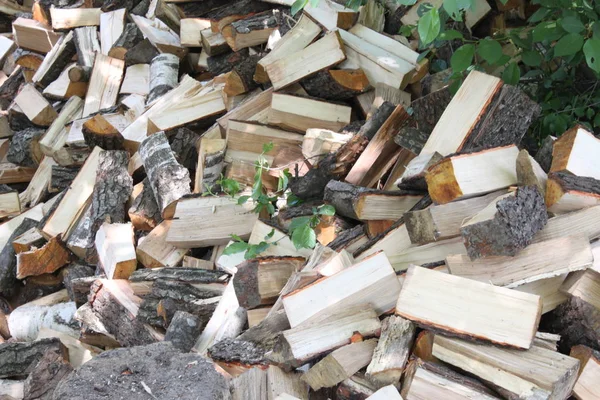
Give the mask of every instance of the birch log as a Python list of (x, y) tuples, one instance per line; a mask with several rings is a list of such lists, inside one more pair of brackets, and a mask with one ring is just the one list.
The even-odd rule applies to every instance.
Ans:
[(151, 104), (176, 86), (178, 82), (179, 62), (179, 58), (173, 54), (163, 53), (153, 58), (150, 67), (150, 91), (147, 100), (147, 105)]

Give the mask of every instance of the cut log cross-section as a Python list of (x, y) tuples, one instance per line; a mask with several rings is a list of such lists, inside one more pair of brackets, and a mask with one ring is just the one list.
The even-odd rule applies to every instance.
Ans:
[(559, 139), (554, 142), (552, 154), (552, 163), (550, 168), (550, 172), (568, 172), (576, 176), (591, 177), (596, 179), (600, 179), (600, 164), (597, 157), (592, 156), (600, 150), (600, 140), (581, 126), (576, 126), (563, 134)]
[(108, 279), (126, 279), (135, 271), (137, 264), (136, 255), (134, 245), (134, 237), (133, 228), (130, 223), (124, 224), (111, 224), (105, 223), (101, 225), (96, 234), (95, 241), (95, 247), (98, 254), (99, 262), (104, 271)]

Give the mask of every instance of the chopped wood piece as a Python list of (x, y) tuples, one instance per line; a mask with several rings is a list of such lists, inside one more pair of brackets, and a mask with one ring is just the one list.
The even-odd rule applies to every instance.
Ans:
[(273, 93), (271, 107), (268, 114), (268, 122), (286, 129), (303, 132), (310, 128), (315, 128), (330, 129), (334, 131), (338, 131), (350, 122), (350, 107), (278, 93)]
[(303, 137), (302, 150), (304, 157), (313, 165), (315, 165), (328, 154), (337, 151), (341, 146), (349, 141), (353, 134), (337, 133), (329, 130), (321, 129), (308, 129)]
[[(227, 130), (228, 124), (230, 120), (234, 120), (250, 122), (257, 122), (267, 114), (272, 100), (273, 88), (249, 96), (237, 107), (228, 112), (223, 116), (217, 119), (217, 122), (223, 135), (225, 135)], [(267, 122), (266, 117), (265, 120), (260, 122)]]
[(517, 147), (513, 145), (447, 157), (438, 163), (429, 168), (426, 177), (429, 194), (434, 202), (438, 204), (444, 204), (456, 200), (483, 194), (508, 187), (517, 183), (516, 168), (516, 161), (519, 151)]
[(263, 369), (255, 367), (245, 372), (231, 381), (231, 391), (232, 393), (231, 400), (242, 400), (250, 398), (253, 399), (266, 399), (268, 395), (267, 392), (267, 373)]
[(569, 396), (577, 378), (578, 360), (551, 350), (533, 346), (527, 351), (521, 351), (480, 344), (436, 335), (433, 348), (433, 355), (443, 361), (475, 375), (481, 379), (490, 383), (511, 397), (522, 398), (565, 398)]
[(368, 90), (371, 88), (368, 78), (362, 69), (340, 69), (338, 70), (322, 70), (308, 77), (302, 79), (300, 83), (310, 96), (324, 98), (322, 99), (343, 101), (354, 97), (359, 94)]
[[(318, 281), (312, 285), (289, 294), (282, 299), (292, 329), (312, 317), (325, 312), (330, 313), (334, 310), (339, 310), (343, 308), (366, 302), (370, 303), (379, 315), (392, 309), (400, 288), (399, 282), (395, 278), (395, 273), (384, 253), (379, 253), (343, 270), (336, 274)], [(319, 305), (308, 307), (307, 304), (314, 304), (315, 296), (319, 296), (320, 300)]]
[(171, 267), (177, 266), (181, 262), (188, 249), (180, 249), (166, 242), (166, 238), (172, 222), (167, 220), (157, 226), (146, 236), (140, 241), (136, 250), (138, 261), (143, 264), (146, 268)]
[(94, 64), (96, 54), (101, 52), (101, 46), (98, 40), (97, 31), (96, 27), (86, 27), (76, 28), (74, 31), (74, 37), (78, 60), (78, 66), (69, 71), (69, 79), (73, 82), (87, 82), (89, 81)]
[(390, 316), (383, 320), (381, 335), (373, 356), (367, 368), (367, 377), (379, 387), (390, 385), (398, 385), (399, 381), (408, 359), (410, 351), (412, 347), (416, 332), (416, 328), (413, 323), (398, 316)]
[(584, 346), (578, 345), (570, 349), (570, 357), (577, 358), (580, 362), (580, 366), (577, 380), (573, 389), (573, 396), (580, 400), (592, 400), (597, 396), (598, 390), (598, 379), (600, 376), (600, 354), (599, 352)]
[(237, 266), (237, 271), (233, 279), (235, 290), (240, 306), (249, 309), (262, 305), (274, 304), (285, 285), (292, 274), (299, 271), (305, 260), (303, 257), (259, 257), (251, 260), (248, 260)]
[(180, 29), (181, 45), (184, 47), (202, 47), (201, 30), (209, 29), (211, 24), (210, 20), (205, 19), (201, 18), (183, 18), (180, 22)]
[(501, 192), (492, 192), (492, 193), (479, 197), (449, 203), (442, 205), (433, 205), (423, 210), (411, 211), (404, 214), (404, 221), (412, 244), (424, 244), (460, 236), (460, 227), (463, 222), (469, 219), (482, 210), (501, 194)]
[(189, 352), (195, 343), (196, 339), (200, 334), (203, 328), (198, 317), (184, 311), (177, 311), (170, 323), (165, 335), (165, 341), (169, 341), (173, 343), (173, 346), (179, 349), (183, 352)]
[(552, 173), (548, 176), (545, 200), (548, 211), (557, 214), (579, 210), (588, 207), (600, 204), (600, 180), (591, 177), (575, 176), (567, 172)]
[(266, 43), (272, 33), (279, 25), (282, 17), (279, 10), (271, 10), (255, 14), (248, 17), (237, 20), (226, 26), (221, 29), (221, 33), (233, 51), (238, 51), (243, 48), (250, 47)]
[(124, 79), (120, 89), (120, 94), (138, 94), (144, 96), (148, 95), (150, 88), (149, 84), (150, 76), (150, 66), (147, 64), (136, 64), (128, 67), (126, 70)]
[(52, 31), (49, 27), (37, 21), (20, 17), (12, 22), (12, 28), (14, 40), (18, 47), (46, 54), (51, 50), (60, 37), (61, 35)]
[(71, 61), (76, 52), (74, 36), (73, 32), (69, 32), (69, 33), (61, 37), (46, 56), (44, 60), (32, 78), (32, 82), (36, 84), (39, 87), (45, 88), (59, 77), (64, 69)]
[(10, 163), (0, 163), (0, 184), (23, 183), (30, 182), (35, 174), (35, 168), (27, 167), (23, 167)]
[(274, 400), (279, 398), (285, 394), (301, 400), (308, 400), (308, 386), (301, 380), (302, 374), (294, 372), (286, 372), (277, 366), (271, 365), (267, 371), (267, 382), (268, 400)]
[(355, 162), (345, 179), (348, 182), (356, 185), (368, 187), (373, 187), (376, 183), (394, 163), (401, 149), (394, 143), (394, 137), (399, 128), (408, 122), (409, 116), (403, 106), (397, 106), (392, 113), (375, 134), (365, 149)]
[(52, 23), (52, 28), (55, 30), (66, 30), (84, 26), (100, 26), (100, 17), (102, 13), (101, 8), (86, 8), (64, 9), (54, 7), (50, 7), (50, 11)]
[(265, 83), (270, 79), (266, 71), (268, 65), (300, 51), (306, 48), (321, 32), (321, 28), (307, 16), (303, 14), (293, 28), (284, 35), (274, 46), (270, 53), (265, 56), (258, 62), (256, 72), (254, 79), (260, 83)]
[(186, 51), (181, 45), (179, 36), (158, 18), (153, 20), (148, 19), (138, 15), (130, 15), (133, 20), (143, 34), (145, 38), (147, 38), (153, 46), (163, 53), (169, 53), (177, 55), (180, 59), (185, 55)]
[(539, 149), (535, 155), (535, 160), (539, 163), (543, 170), (547, 173), (549, 172), (551, 167), (552, 161), (553, 146), (556, 139), (556, 137), (548, 135), (542, 142)]
[[(331, 32), (307, 47), (286, 55), (264, 66), (264, 68), (275, 90), (279, 90), (306, 77), (319, 71), (337, 64), (346, 59), (341, 40), (338, 32)], [(326, 125), (317, 127), (327, 129)]]
[(55, 120), (58, 114), (43, 96), (37, 91), (33, 85), (29, 84), (24, 87), (14, 99), (15, 103), (19, 106), (30, 121), (34, 124), (40, 126), (50, 126), (53, 121)]
[(362, 68), (368, 76), (369, 80), (373, 86), (379, 83), (384, 83), (395, 88), (403, 88), (407, 85), (411, 72), (415, 69), (413, 64), (383, 48), (379, 47), (379, 44), (374, 44), (352, 33), (343, 30), (339, 30), (340, 35), (344, 45), (344, 50), (348, 59), (342, 66), (347, 67), (347, 64)]
[(518, 182), (518, 186), (536, 186), (542, 196), (545, 196), (545, 191), (547, 180), (547, 175), (534, 158), (530, 156), (526, 150), (521, 150), (517, 158), (517, 165), (516, 169)]
[(139, 153), (144, 163), (145, 170), (148, 176), (150, 185), (154, 194), (159, 209), (163, 218), (169, 218), (173, 216), (175, 206), (180, 198), (185, 195), (190, 193), (190, 184), (189, 171), (180, 165), (174, 157), (165, 134), (161, 132), (150, 136), (142, 142), (139, 149)]
[(106, 108), (113, 107), (116, 103), (120, 87), (124, 72), (124, 61), (101, 54), (97, 54), (95, 58), (94, 65), (91, 76), (82, 116), (84, 117)]
[(141, 193), (137, 195), (128, 211), (129, 218), (136, 229), (144, 231), (150, 231), (162, 221), (161, 212), (157, 204), (150, 184), (147, 177), (140, 183), (143, 187)]
[(552, 163), (550, 168), (550, 172), (568, 172), (576, 176), (589, 177), (600, 179), (600, 165), (596, 159), (591, 155), (600, 150), (600, 140), (596, 138), (593, 134), (589, 132), (582, 126), (579, 125), (569, 130), (562, 135), (554, 143), (552, 154)]
[(37, 364), (44, 356), (48, 352), (53, 352), (66, 356), (66, 350), (57, 338), (43, 339), (34, 341), (27, 343), (23, 342), (19, 343), (0, 343), (0, 359), (3, 361), (0, 367), (0, 377), (3, 378), (25, 376), (34, 371)]
[[(123, 60), (126, 60), (126, 54), (138, 45), (143, 41), (143, 37), (142, 33), (135, 23), (127, 23), (124, 27), (120, 35), (112, 45), (107, 55), (111, 57)], [(137, 63), (127, 63), (128, 66)]]
[(447, 255), (446, 264), (451, 274), (496, 285), (512, 288), (541, 279), (546, 279), (572, 272), (585, 269), (592, 265), (593, 258), (588, 239), (582, 235), (559, 238), (533, 244), (520, 251), (513, 257), (506, 256), (488, 257), (472, 261), (466, 255)]
[(376, 389), (369, 380), (365, 378), (359, 373), (345, 380), (339, 384), (336, 393), (336, 398), (341, 400), (366, 399), (375, 393)]
[(134, 294), (131, 284), (126, 280), (120, 280), (98, 279), (93, 283), (90, 293), (90, 302), (92, 309), (109, 331), (119, 342), (122, 346), (134, 346), (152, 343), (163, 339), (162, 335), (146, 324), (140, 322), (136, 319), (141, 301), (139, 297)]
[(257, 61), (261, 58), (257, 53), (256, 55), (252, 55), (233, 67), (232, 71), (227, 74), (223, 91), (228, 96), (237, 96), (249, 92), (258, 87), (258, 84), (253, 79), (253, 75), (257, 65)]
[(183, 248), (205, 247), (207, 246), (227, 244), (232, 234), (236, 234), (242, 238), (248, 238), (259, 216), (251, 210), (253, 206), (248, 204), (241, 206), (237, 204), (237, 200), (226, 197), (192, 197), (182, 199), (178, 202), (170, 229), (167, 235), (167, 243)]
[(44, 156), (40, 148), (39, 141), (42, 136), (45, 132), (41, 129), (29, 128), (21, 131), (15, 132), (11, 140), (9, 149), (6, 157), (7, 161), (11, 162), (18, 165), (26, 167), (37, 167)]
[(543, 228), (548, 219), (542, 196), (534, 185), (527, 187), (519, 187), (517, 191), (501, 195), (467, 221), (461, 225), (461, 233), (468, 255), (473, 259), (489, 256), (513, 256), (520, 250), (525, 248), (531, 241), (535, 234)]
[(487, 389), (484, 385), (474, 379), (461, 375), (442, 365), (424, 361), (420, 359), (415, 359), (410, 362), (403, 380), (402, 387), (402, 398), (408, 399), (431, 398), (476, 399), (491, 400), (498, 399), (491, 390)]
[(102, 150), (97, 146), (89, 156), (64, 196), (53, 213), (49, 218), (42, 229), (45, 234), (51, 237), (66, 233), (69, 228), (76, 220), (79, 213), (92, 193), (93, 189), (93, 182), (95, 182), (97, 168), (99, 161), (99, 155)]
[[(430, 327), (453, 335), (490, 341), (501, 345), (524, 349), (530, 348), (541, 313), (541, 302), (539, 296), (519, 292), (415, 266), (407, 270), (396, 308), (396, 314), (408, 319), (423, 327)], [(474, 295), (479, 299), (479, 310), (469, 306)], [(494, 314), (493, 320), (487, 317)]]
[(403, 398), (399, 393), (397, 389), (393, 385), (389, 385), (380, 389), (367, 398), (369, 400), (402, 400)]
[(210, 57), (225, 53), (227, 53), (230, 49), (224, 36), (219, 32), (214, 32), (210, 29), (205, 29), (200, 32), (203, 51)]
[(136, 254), (134, 244), (134, 233), (131, 223), (123, 224), (114, 223), (114, 224), (103, 223), (97, 231), (95, 239), (95, 246), (100, 264), (109, 279), (127, 279), (135, 270), (137, 266)]
[(403, 189), (427, 190), (428, 186), (426, 179), (426, 175), (429, 169), (443, 159), (440, 153), (435, 152), (433, 153), (422, 153), (410, 160), (406, 167), (404, 172), (401, 177), (396, 183), (398, 188)]
[(370, 339), (370, 340), (353, 343), (342, 347), (332, 352), (312, 367), (309, 371), (305, 373), (302, 379), (310, 385), (313, 390), (318, 390), (324, 387), (331, 387), (350, 377), (363, 368), (370, 362), (377, 343), (377, 339)]
[(119, 126), (117, 118), (110, 118), (113, 117), (120, 117), (120, 114), (96, 114), (95, 116), (86, 120), (82, 127), (83, 136), (88, 147), (93, 148), (97, 146), (107, 150), (118, 150), (123, 149), (123, 144), (124, 140), (117, 127)]
[(61, 380), (65, 378), (73, 369), (65, 355), (61, 352), (49, 350), (40, 359), (25, 381), (24, 388), (24, 398), (29, 399), (46, 399), (53, 394), (54, 390)]
[[(4, 296), (12, 295), (17, 287), (16, 273), (17, 263), (16, 264), (15, 250), (12, 245), (12, 241), (29, 230), (37, 226), (38, 221), (33, 219), (34, 215), (30, 212), (28, 216), (24, 213), (17, 217), (12, 219), (0, 226), (3, 230), (3, 238), (5, 241), (0, 252), (0, 293)], [(42, 219), (41, 214), (35, 219)]]
[(69, 77), (69, 74), (72, 70), (80, 68), (74, 63), (67, 66), (60, 74), (58, 78), (47, 86), (43, 91), (43, 95), (52, 99), (63, 100), (67, 100), (74, 96), (85, 97), (88, 86), (87, 82), (72, 82)]
[(68, 252), (55, 236), (44, 245), (38, 249), (17, 253), (17, 266), (16, 275), (17, 279), (22, 279), (29, 276), (40, 275), (54, 272), (69, 262), (70, 256)]
[(203, 193), (209, 190), (215, 192), (216, 181), (219, 180), (224, 167), (225, 153), (226, 145), (227, 141), (223, 139), (212, 139), (202, 138), (200, 142), (200, 147), (198, 153), (198, 160), (194, 188), (194, 193)]
[(4, 218), (8, 216), (13, 216), (17, 215), (21, 213), (21, 205), (19, 196), (19, 192), (13, 190), (9, 187), (3, 184), (1, 188), (0, 199), (0, 218)]
[(65, 152), (64, 147), (67, 141), (68, 134), (65, 128), (65, 125), (80, 117), (84, 103), (82, 99), (74, 95), (63, 107), (60, 113), (46, 132), (44, 136), (40, 139), (39, 144), (40, 148), (46, 156), (61, 159), (59, 155), (61, 155)]
[(115, 11), (105, 12), (100, 15), (100, 35), (101, 51), (103, 55), (108, 55), (113, 45), (121, 35), (123, 33), (125, 26), (125, 19), (127, 10), (124, 8)]
[(41, 234), (38, 228), (32, 228), (27, 231), (21, 235), (15, 238), (12, 243), (14, 249), (17, 254), (28, 251), (35, 247), (36, 248), (43, 246), (46, 241), (44, 237)]
[[(378, 108), (386, 101), (391, 103), (394, 105), (401, 105), (406, 108), (410, 106), (411, 102), (411, 94), (401, 90), (390, 86), (383, 83), (377, 83), (375, 86), (375, 97), (372, 104), (370, 114), (371, 114)], [(403, 145), (399, 143), (398, 144), (396, 139), (395, 138), (396, 143), (401, 146)]]
[(146, 102), (147, 105), (151, 104), (156, 100), (172, 89), (177, 85), (179, 66), (179, 60), (177, 56), (168, 53), (166, 54), (161, 54), (153, 58), (150, 67), (149, 90), (148, 96)]

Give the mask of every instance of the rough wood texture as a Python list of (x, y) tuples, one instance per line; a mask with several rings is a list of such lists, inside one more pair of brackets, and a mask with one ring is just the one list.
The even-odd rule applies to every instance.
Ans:
[(142, 142), (139, 148), (139, 153), (142, 158), (148, 178), (162, 217), (169, 217), (173, 215), (176, 202), (183, 196), (190, 193), (190, 186), (191, 182), (188, 170), (181, 166), (174, 157), (165, 134), (161, 132), (150, 136)]
[(143, 40), (143, 36), (141, 32), (135, 23), (127, 23), (124, 28), (120, 36), (116, 39), (108, 53), (108, 56), (120, 59), (122, 60), (126, 60), (126, 54)]
[(10, 143), (10, 146), (6, 158), (10, 162), (25, 167), (37, 167), (42, 160), (43, 156), (39, 143), (41, 137), (44, 135), (45, 131), (40, 129), (30, 128), (22, 131), (15, 132)]
[(243, 48), (254, 46), (264, 43), (266, 43), (271, 33), (279, 26), (281, 19), (280, 10), (270, 10), (262, 13), (255, 14), (248, 17), (237, 20), (224, 27), (221, 31), (227, 42), (233, 51), (238, 51)]
[(398, 316), (390, 316), (383, 320), (382, 325), (382, 330), (380, 338), (366, 372), (369, 379), (380, 387), (390, 385), (397, 385), (406, 365), (415, 336), (416, 332), (416, 328), (413, 323)]
[(358, 69), (356, 70), (322, 70), (312, 75), (301, 80), (300, 83), (309, 95), (330, 100), (339, 100), (337, 101), (347, 100), (359, 94), (364, 92), (370, 88), (369, 82), (363, 70)]
[(545, 201), (549, 211), (555, 213), (562, 213), (579, 210), (591, 206), (596, 205), (600, 203), (600, 180), (591, 177), (583, 176), (574, 176), (567, 172), (549, 173), (546, 189), (546, 194)]
[(535, 155), (535, 160), (539, 163), (543, 170), (547, 173), (551, 170), (553, 147), (555, 140), (556, 142), (556, 137), (551, 136), (547, 136), (542, 142), (539, 149)]
[(128, 211), (129, 218), (136, 229), (146, 231), (150, 231), (162, 221), (161, 211), (158, 206), (148, 178), (145, 178), (143, 182), (142, 181), (143, 188), (140, 194), (136, 196), (131, 206)]
[(45, 352), (25, 381), (24, 392), (24, 399), (31, 400), (48, 400), (52, 399), (54, 390), (61, 380), (65, 378), (73, 369), (65, 355), (60, 352), (50, 350)]
[(147, 235), (143, 239), (139, 241), (136, 250), (138, 261), (143, 264), (146, 268), (171, 267), (177, 266), (188, 251), (187, 249), (181, 249), (167, 243), (166, 242), (167, 233), (171, 225), (171, 221), (166, 220), (157, 226)]
[(94, 243), (96, 251), (98, 255), (98, 264), (105, 273), (108, 279), (127, 279), (135, 270), (137, 266), (137, 262), (134, 244), (134, 235), (133, 226), (129, 223), (110, 223), (104, 222), (99, 228), (96, 233)]
[(58, 338), (51, 339), (43, 339), (36, 341), (27, 343), (23, 342), (19, 343), (0, 343), (0, 360), (3, 360), (0, 364), (0, 378), (16, 377), (21, 376), (25, 376), (34, 371), (38, 363), (44, 356), (48, 352), (52, 352), (66, 356), (66, 350)]
[(150, 90), (145, 104), (151, 104), (176, 86), (178, 82), (179, 59), (176, 55), (165, 53), (167, 54), (161, 54), (153, 58), (150, 64)]
[(189, 352), (195, 343), (196, 339), (200, 335), (201, 331), (204, 327), (200, 322), (199, 318), (191, 314), (184, 311), (177, 311), (171, 321), (165, 335), (165, 341), (171, 341), (175, 347), (184, 352)]
[(250, 56), (238, 64), (234, 66), (231, 72), (227, 76), (225, 84), (224, 91), (228, 96), (237, 96), (251, 91), (258, 87), (258, 85), (253, 78), (257, 63), (261, 57), (260, 53)]
[(17, 265), (16, 260), (15, 251), (12, 245), (12, 241), (19, 236), (38, 225), (38, 221), (29, 218), (25, 218), (20, 222), (18, 223), (12, 232), (8, 234), (6, 243), (0, 253), (0, 293), (4, 296), (8, 296), (14, 293), (17, 288), (16, 282), (16, 269)]
[[(473, 259), (489, 256), (498, 255), (514, 256), (520, 250), (526, 247), (531, 241), (536, 233), (546, 225), (548, 219), (542, 196), (536, 187), (519, 187), (514, 196), (503, 195), (499, 201), (494, 202), (474, 216), (471, 220), (462, 225), (461, 232), (469, 256)], [(491, 208), (491, 212), (487, 212)]]
[(70, 256), (67, 250), (59, 241), (56, 237), (51, 239), (45, 245), (38, 249), (35, 249), (17, 254), (17, 268), (16, 275), (17, 279), (22, 279), (29, 276), (40, 275), (54, 272), (69, 262)]
[(570, 352), (570, 356), (576, 358), (580, 361), (580, 367), (577, 381), (573, 389), (573, 396), (579, 400), (592, 400), (597, 396), (598, 390), (598, 375), (600, 372), (600, 353), (597, 351), (584, 346), (579, 345), (572, 348)]
[(44, 60), (32, 78), (32, 82), (33, 82), (40, 87), (44, 88), (57, 79), (63, 70), (71, 61), (71, 60), (76, 53), (75, 41), (73, 32), (69, 32), (69, 33), (61, 37), (44, 59)]

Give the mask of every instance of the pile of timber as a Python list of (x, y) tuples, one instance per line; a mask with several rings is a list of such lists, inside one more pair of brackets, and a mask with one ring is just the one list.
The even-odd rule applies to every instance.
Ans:
[[(8, 31), (0, 38), (0, 399), (222, 399), (537, 399), (600, 399), (600, 260), (600, 165), (600, 140), (580, 125), (545, 141), (535, 155), (520, 143), (541, 109), (517, 88), (481, 71), (470, 71), (456, 95), (450, 91), (446, 72), (434, 74), (416, 50), (419, 41), (394, 35), (402, 25), (416, 25), (423, 0), (410, 7), (369, 1), (356, 12), (330, 0), (311, 1), (302, 12), (291, 16), (292, 0), (147, 0), (86, 2), (2, 1), (0, 7)], [(272, 217), (221, 192), (221, 178), (236, 180), (244, 193), (255, 183), (254, 163), (269, 143), (273, 148), (263, 155), (270, 169), (260, 176), (267, 195), (278, 191), (277, 177), (286, 169), (293, 173), (285, 196), (294, 195), (303, 203), (281, 208)], [(288, 235), (291, 224), (324, 203), (334, 206), (336, 215), (320, 218), (315, 249), (296, 248)], [(274, 243), (254, 258), (224, 253), (234, 234), (251, 244)], [(485, 19), (491, 8), (485, 0), (478, 0), (461, 25), (466, 31)]]

